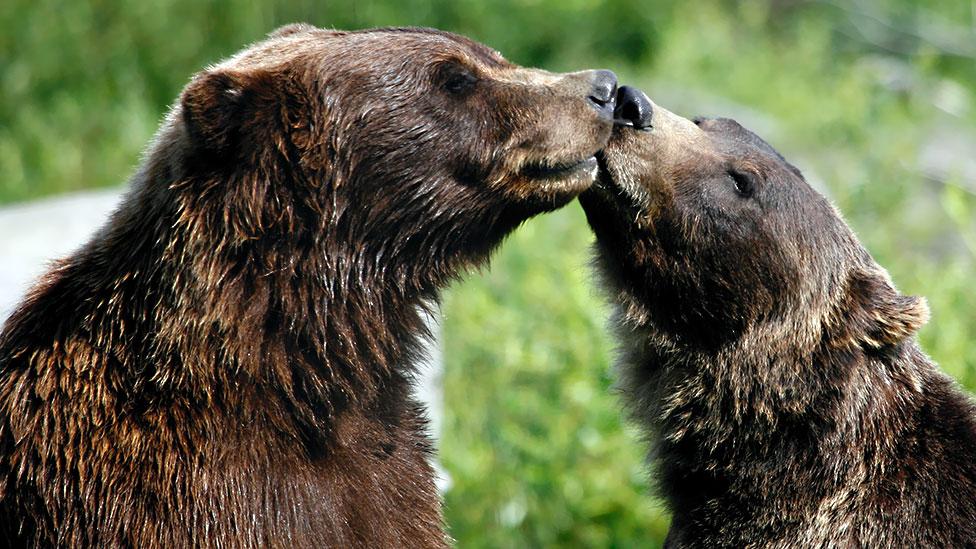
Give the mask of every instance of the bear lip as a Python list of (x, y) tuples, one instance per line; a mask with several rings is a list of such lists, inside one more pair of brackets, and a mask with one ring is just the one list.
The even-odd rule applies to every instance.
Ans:
[(585, 170), (595, 170), (598, 166), (598, 161), (594, 154), (581, 160), (554, 163), (550, 162), (536, 163), (529, 164), (522, 168), (521, 173), (526, 177), (533, 179), (557, 179), (569, 176)]
[(609, 168), (607, 158), (604, 151), (600, 151), (595, 156), (598, 168), (598, 174), (592, 187), (599, 190), (605, 194), (622, 195), (627, 195), (626, 191), (614, 179)]

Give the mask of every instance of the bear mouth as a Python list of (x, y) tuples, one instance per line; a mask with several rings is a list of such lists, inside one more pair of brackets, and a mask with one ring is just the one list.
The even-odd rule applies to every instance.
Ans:
[(600, 151), (595, 156), (598, 168), (597, 177), (587, 193), (598, 197), (606, 208), (621, 216), (632, 218), (641, 213), (643, 209), (640, 204), (640, 198), (636, 196), (614, 180), (612, 173), (608, 166), (607, 156), (604, 151)]
[(624, 251), (638, 237), (635, 231), (639, 225), (638, 220), (644, 216), (644, 209), (639, 205), (639, 201), (614, 180), (605, 154), (601, 151), (597, 156), (599, 171), (594, 183), (578, 197), (588, 222), (598, 241), (612, 250)]
[(598, 161), (595, 155), (581, 160), (553, 163), (549, 162), (528, 164), (521, 171), (522, 175), (530, 179), (549, 180), (554, 180), (567, 178), (583, 172), (590, 172), (595, 176), (598, 166)]

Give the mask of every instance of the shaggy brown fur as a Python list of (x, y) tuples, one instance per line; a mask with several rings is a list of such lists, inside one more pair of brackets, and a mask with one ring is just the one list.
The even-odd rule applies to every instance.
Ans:
[(597, 237), (598, 262), (617, 308), (616, 321), (622, 347), (621, 388), (635, 420), (646, 428), (655, 447), (651, 454), (661, 491), (673, 514), (669, 547), (976, 547), (976, 410), (972, 401), (918, 349), (914, 334), (929, 316), (923, 299), (901, 295), (826, 200), (807, 185), (800, 173), (763, 141), (730, 119), (688, 121), (655, 106), (650, 131), (619, 127), (606, 148), (602, 181), (580, 198)]
[(82, 249), (53, 267), (8, 320), (0, 337), (0, 538), (12, 546), (107, 547), (433, 547), (446, 545), (422, 408), (411, 396), (411, 380), (425, 326), (423, 309), (435, 302), (438, 290), (464, 269), (482, 263), (506, 234), (529, 216), (564, 205), (591, 183), (597, 168), (593, 156), (610, 134), (615, 78), (607, 71), (557, 75), (513, 66), (493, 51), (461, 37), (426, 29), (385, 29), (344, 33), (295, 24), (194, 77), (158, 133), (123, 203), (104, 228)]

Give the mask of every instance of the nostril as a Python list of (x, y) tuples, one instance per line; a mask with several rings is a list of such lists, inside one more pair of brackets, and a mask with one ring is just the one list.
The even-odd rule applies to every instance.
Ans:
[(594, 71), (594, 74), (588, 99), (597, 107), (601, 109), (614, 103), (617, 93), (617, 77), (612, 71), (606, 70)]
[(633, 121), (639, 119), (641, 114), (640, 111), (640, 106), (635, 102), (629, 102), (621, 105), (619, 112), (619, 118), (629, 121)]
[(652, 127), (653, 111), (653, 105), (647, 96), (641, 90), (628, 86), (621, 86), (617, 93), (616, 104), (614, 112), (615, 124), (632, 126), (638, 129), (647, 129)]

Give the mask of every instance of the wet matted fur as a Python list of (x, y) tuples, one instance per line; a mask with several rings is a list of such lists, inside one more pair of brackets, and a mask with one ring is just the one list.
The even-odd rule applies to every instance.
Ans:
[(597, 167), (592, 155), (606, 143), (611, 123), (589, 100), (594, 73), (553, 74), (514, 66), (494, 51), (462, 37), (427, 29), (381, 29), (347, 33), (294, 24), (193, 77), (160, 129), (120, 208), (89, 243), (48, 272), (5, 324), (0, 341), (0, 539), (13, 546), (104, 547), (436, 547), (446, 545), (422, 407), (411, 397), (411, 381), (425, 327), (422, 309), (436, 302), (438, 290), (467, 268), (481, 264), (506, 234), (532, 215), (564, 205), (592, 182)]

